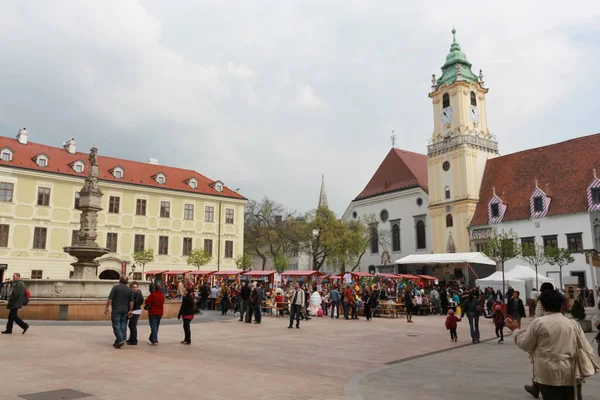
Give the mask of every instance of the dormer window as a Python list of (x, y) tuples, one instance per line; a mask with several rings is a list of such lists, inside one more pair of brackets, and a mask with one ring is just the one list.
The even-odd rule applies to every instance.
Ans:
[(491, 215), (494, 218), (496, 218), (500, 216), (500, 211), (498, 202), (493, 204), (492, 203), (490, 207)]
[(196, 189), (197, 187), (198, 182), (197, 181), (195, 178), (192, 178), (188, 180), (187, 183), (191, 188)]
[(44, 168), (48, 166), (48, 162), (49, 158), (44, 154), (40, 154), (35, 157), (34, 160), (39, 167), (44, 167)]
[(0, 157), (2, 161), (12, 161), (13, 152), (9, 149), (2, 149), (0, 153)]
[(84, 172), (84, 164), (83, 162), (78, 160), (71, 164), (70, 165), (74, 171), (80, 173)]
[(124, 169), (119, 166), (118, 166), (109, 171), (110, 172), (111, 172), (114, 177), (118, 179), (122, 179), (124, 175)]
[(494, 189), (493, 195), (491, 199), (488, 204), (488, 224), (501, 223), (507, 209), (507, 206), (498, 195), (497, 196)]
[(598, 188), (594, 188), (591, 190), (591, 194), (592, 204), (596, 205), (600, 205), (600, 187)]
[(530, 206), (531, 218), (542, 218), (546, 216), (549, 210), (551, 202), (551, 198), (543, 191), (539, 187), (536, 180), (536, 187), (531, 195), (530, 200)]
[(155, 178), (156, 182), (160, 184), (164, 184), (166, 182), (166, 178), (164, 174), (160, 173), (155, 176)]
[(538, 197), (534, 197), (533, 202), (534, 212), (542, 212), (544, 209), (543, 202), (543, 198), (540, 196), (536, 196)]
[(212, 184), (211, 185), (216, 191), (221, 192), (223, 191), (224, 185), (221, 181), (216, 181)]

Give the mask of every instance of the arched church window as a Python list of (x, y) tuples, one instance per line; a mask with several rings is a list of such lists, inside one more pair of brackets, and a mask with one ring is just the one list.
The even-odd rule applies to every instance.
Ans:
[(397, 252), (401, 251), (400, 240), (400, 228), (398, 224), (394, 224), (392, 228), (392, 250), (393, 252)]
[(470, 94), (471, 107), (472, 106), (477, 106), (477, 103), (476, 96), (475, 92), (471, 91)]
[(426, 240), (425, 223), (421, 220), (417, 222), (416, 227), (417, 245), (417, 249), (426, 249)]
[(443, 96), (443, 108), (446, 108), (450, 106), (449, 94), (447, 93), (446, 92)]
[(378, 254), (379, 250), (379, 238), (377, 224), (372, 224), (370, 227), (370, 243), (371, 253), (374, 254)]
[(446, 217), (446, 227), (453, 227), (453, 218), (451, 214), (448, 214)]

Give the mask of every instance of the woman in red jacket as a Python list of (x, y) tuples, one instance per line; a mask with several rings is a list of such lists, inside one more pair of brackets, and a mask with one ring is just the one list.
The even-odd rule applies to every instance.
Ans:
[(165, 300), (165, 296), (162, 291), (162, 286), (160, 283), (156, 285), (154, 291), (146, 298), (145, 303), (148, 308), (149, 320), (151, 331), (149, 339), (151, 345), (158, 345), (158, 332), (160, 324), (161, 319), (164, 313), (163, 307)]

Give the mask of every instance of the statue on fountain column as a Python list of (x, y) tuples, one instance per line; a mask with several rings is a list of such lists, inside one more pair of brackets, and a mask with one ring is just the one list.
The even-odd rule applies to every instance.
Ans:
[(90, 149), (89, 160), (89, 169), (88, 176), (85, 181), (83, 191), (93, 191), (101, 193), (98, 184), (98, 176), (99, 170), (97, 162), (97, 155), (98, 149), (94, 147)]

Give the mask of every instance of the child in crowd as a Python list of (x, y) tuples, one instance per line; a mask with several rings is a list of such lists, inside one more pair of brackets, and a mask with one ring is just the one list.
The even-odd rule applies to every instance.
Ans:
[(449, 310), (448, 313), (445, 323), (446, 328), (450, 331), (451, 341), (457, 342), (457, 323), (461, 321), (461, 318), (457, 317), (454, 312), (453, 310)]
[(495, 312), (493, 315), (493, 323), (494, 321), (496, 335), (498, 339), (498, 344), (504, 343), (503, 342), (503, 329), (505, 325), (505, 319), (504, 315), (501, 310), (501, 307), (497, 305), (495, 308)]

